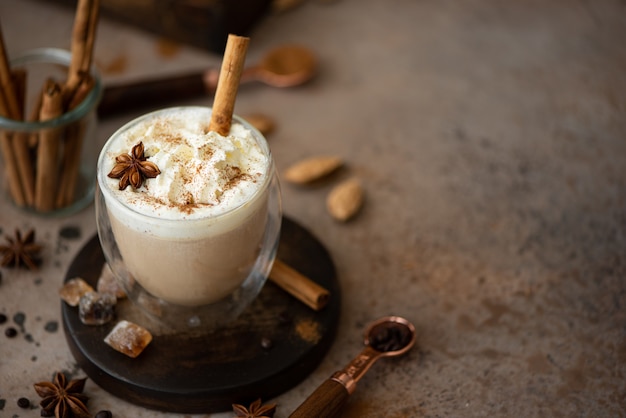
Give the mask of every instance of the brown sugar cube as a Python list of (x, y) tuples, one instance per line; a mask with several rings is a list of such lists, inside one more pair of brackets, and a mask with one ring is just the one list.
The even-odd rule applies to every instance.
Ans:
[(81, 298), (85, 293), (89, 292), (93, 292), (95, 290), (89, 284), (80, 277), (76, 277), (67, 281), (59, 291), (60, 296), (68, 305), (73, 306), (78, 306)]
[(124, 320), (120, 320), (115, 326), (108, 335), (104, 339), (105, 343), (112, 347), (114, 349), (132, 358), (136, 358), (146, 347), (152, 340), (152, 335), (148, 330), (134, 323)]
[(109, 294), (113, 295), (118, 299), (126, 298), (126, 294), (125, 292), (115, 277), (108, 263), (104, 263), (97, 284), (97, 289), (98, 293)]
[(88, 292), (81, 297), (79, 304), (79, 317), (82, 323), (86, 325), (102, 325), (111, 321), (115, 316), (116, 297), (110, 293)]

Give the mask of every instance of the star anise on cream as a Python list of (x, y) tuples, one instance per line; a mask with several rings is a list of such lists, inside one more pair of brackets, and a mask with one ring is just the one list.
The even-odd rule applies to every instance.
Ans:
[(35, 240), (35, 232), (31, 229), (23, 238), (20, 230), (16, 230), (14, 238), (6, 237), (7, 245), (0, 245), (0, 254), (4, 254), (0, 261), (0, 265), (4, 267), (14, 267), (25, 266), (32, 270), (37, 270), (37, 265), (34, 259), (42, 247), (34, 242)]
[(116, 163), (107, 177), (119, 179), (119, 190), (124, 190), (129, 184), (135, 189), (140, 188), (146, 178), (154, 178), (161, 173), (156, 163), (147, 161), (145, 156), (143, 143), (141, 141), (133, 147), (130, 154), (121, 154), (117, 156), (115, 160)]
[(67, 381), (66, 376), (60, 372), (56, 372), (53, 382), (42, 382), (34, 384), (35, 391), (43, 399), (39, 402), (42, 409), (42, 416), (53, 416), (56, 418), (90, 418), (90, 414), (86, 406), (89, 399), (86, 395), (82, 394), (85, 384), (86, 378)]
[(263, 406), (260, 398), (255, 401), (247, 409), (245, 406), (238, 404), (231, 404), (236, 417), (249, 418), (273, 418), (276, 411), (276, 404), (264, 405)]

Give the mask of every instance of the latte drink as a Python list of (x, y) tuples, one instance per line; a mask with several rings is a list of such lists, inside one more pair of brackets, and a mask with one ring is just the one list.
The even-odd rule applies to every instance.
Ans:
[[(260, 133), (239, 119), (234, 119), (229, 135), (225, 137), (208, 130), (212, 109), (203, 107), (182, 107), (161, 110), (138, 118), (119, 129), (104, 146), (98, 162), (98, 183), (103, 196), (113, 235), (126, 270), (149, 294), (172, 304), (192, 307), (214, 303), (233, 293), (250, 274), (261, 250), (268, 217), (268, 202), (274, 167), (268, 146)], [(125, 154), (130, 155), (134, 146), (143, 144), (145, 161), (156, 164), (160, 172), (155, 178), (148, 178), (136, 189), (132, 183), (122, 190), (120, 179), (107, 176), (116, 167), (116, 157)]]

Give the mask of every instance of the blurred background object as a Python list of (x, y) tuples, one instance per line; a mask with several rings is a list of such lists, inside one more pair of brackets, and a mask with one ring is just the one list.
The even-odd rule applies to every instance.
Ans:
[[(101, 11), (103, 15), (170, 39), (221, 54), (224, 48), (228, 34), (248, 35), (252, 29), (270, 10), (272, 0), (101, 0)], [(58, 3), (74, 8), (76, 0), (44, 0), (48, 2)]]

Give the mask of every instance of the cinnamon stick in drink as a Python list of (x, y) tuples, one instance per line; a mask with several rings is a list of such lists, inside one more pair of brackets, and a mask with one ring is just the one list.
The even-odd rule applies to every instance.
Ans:
[[(38, 211), (46, 212), (54, 209), (57, 186), (58, 159), (60, 140), (60, 130), (57, 128), (49, 128), (41, 131), (39, 138), (37, 150), (37, 166), (35, 192), (35, 206)], [(63, 99), (60, 85), (52, 80), (48, 80), (45, 87), (40, 114), (40, 120), (44, 121), (59, 117), (63, 112), (62, 100)]]
[(211, 120), (209, 126), (209, 131), (214, 131), (223, 136), (227, 136), (230, 130), (236, 97), (244, 65), (247, 49), (249, 42), (249, 38), (230, 34), (228, 37), (220, 72), (213, 106)]

